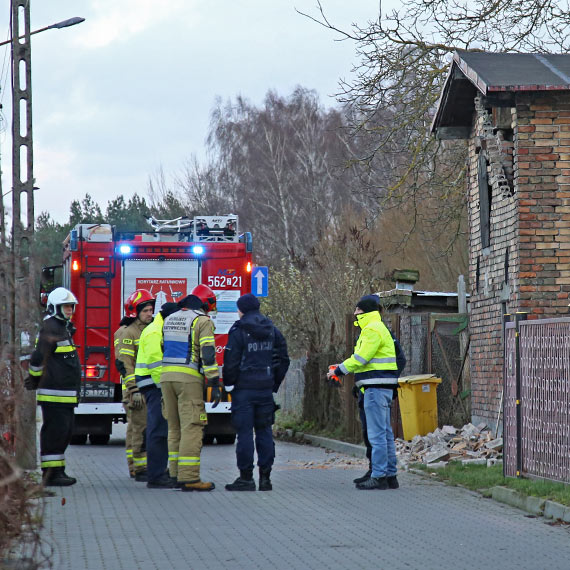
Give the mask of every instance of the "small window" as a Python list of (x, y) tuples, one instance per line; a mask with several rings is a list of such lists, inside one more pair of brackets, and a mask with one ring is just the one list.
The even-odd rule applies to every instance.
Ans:
[(492, 201), (492, 189), (488, 179), (488, 161), (484, 152), (480, 152), (478, 159), (478, 180), (479, 192), (480, 214), (480, 222), (481, 244), (482, 248), (488, 248), (490, 244), (490, 217)]

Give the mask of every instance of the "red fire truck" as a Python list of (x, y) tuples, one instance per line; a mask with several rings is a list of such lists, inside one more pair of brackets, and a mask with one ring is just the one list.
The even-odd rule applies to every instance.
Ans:
[[(85, 443), (88, 436), (91, 443), (104, 444), (109, 441), (113, 423), (124, 422), (126, 418), (122, 407), (120, 378), (114, 364), (113, 335), (122, 317), (125, 299), (136, 289), (145, 288), (156, 296), (156, 313), (164, 302), (175, 302), (186, 296), (197, 284), (204, 283), (215, 291), (217, 299), (217, 314), (212, 316), (214, 320), (218, 363), (221, 368), (228, 330), (238, 317), (236, 302), (240, 295), (251, 291), (252, 239), (249, 231), (239, 235), (237, 215), (228, 215), (164, 220), (148, 219), (153, 229), (145, 232), (117, 233), (110, 224), (78, 224), (64, 241), (63, 265), (44, 268), (42, 274), (45, 284), (42, 290), (44, 296), (55, 284), (54, 273), (58, 267), (62, 267), (62, 285), (76, 294), (78, 305), (73, 320), (77, 330), (75, 338), (82, 367), (82, 380), (79, 404), (75, 414), (75, 428), (72, 443)], [(209, 389), (205, 399), (209, 422), (204, 434), (206, 442), (231, 443), (235, 442), (235, 432), (230, 423), (230, 397), (224, 393), (222, 402), (212, 410)]]

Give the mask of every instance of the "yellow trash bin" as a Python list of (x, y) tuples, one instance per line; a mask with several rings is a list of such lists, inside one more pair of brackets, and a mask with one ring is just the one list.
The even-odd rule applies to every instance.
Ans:
[(432, 374), (405, 376), (399, 378), (398, 396), (401, 415), (404, 439), (409, 441), (416, 435), (425, 435), (435, 430), (438, 425), (437, 402), (437, 385), (442, 382), (442, 378), (437, 378)]

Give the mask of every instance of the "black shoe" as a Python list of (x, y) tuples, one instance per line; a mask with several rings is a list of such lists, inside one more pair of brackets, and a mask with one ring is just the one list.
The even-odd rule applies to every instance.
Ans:
[(135, 473), (135, 481), (138, 482), (146, 482), (148, 481), (147, 476), (147, 472), (148, 471), (144, 470)]
[(152, 489), (170, 489), (175, 488), (175, 480), (167, 476), (164, 476), (154, 481), (148, 481), (146, 487)]
[(396, 476), (395, 475), (393, 476), (389, 476), (385, 479), (387, 479), (388, 487), (390, 489), (397, 489), (399, 488), (399, 484)]
[(369, 469), (363, 476), (356, 478), (352, 481), (356, 484), (364, 483), (366, 481), (371, 478), (371, 469)]
[(71, 477), (67, 476), (63, 468), (56, 468), (51, 471), (48, 471), (43, 478), (43, 482), (44, 486), (70, 486), (76, 483), (78, 479)]
[(388, 485), (386, 477), (380, 477), (378, 478), (372, 477), (366, 481), (356, 485), (357, 489), (364, 490), (371, 490), (375, 489), (382, 490), (388, 489)]
[(240, 475), (233, 483), (225, 485), (225, 489), (229, 491), (255, 491), (256, 489), (255, 483), (252, 478), (248, 480), (242, 479)]
[(259, 468), (259, 491), (272, 491), (272, 486), (270, 478), (271, 468), (263, 468), (265, 469)]

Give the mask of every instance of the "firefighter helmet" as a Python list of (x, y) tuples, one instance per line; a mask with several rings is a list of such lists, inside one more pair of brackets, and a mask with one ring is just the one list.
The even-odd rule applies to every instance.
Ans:
[(205, 312), (211, 312), (216, 311), (216, 297), (213, 291), (207, 286), (203, 284), (199, 284), (192, 290), (190, 294), (195, 296), (199, 298), (202, 302), (202, 307)]
[(73, 310), (75, 310), (75, 306), (78, 302), (77, 299), (73, 293), (67, 289), (62, 287), (58, 287), (49, 293), (47, 300), (47, 310), (48, 314), (57, 318), (64, 320), (68, 320), (64, 313), (61, 311), (61, 306), (65, 304), (73, 304)]
[(156, 299), (147, 289), (136, 289), (127, 299), (124, 306), (126, 317), (137, 317), (140, 311), (148, 303), (153, 303), (153, 309)]

